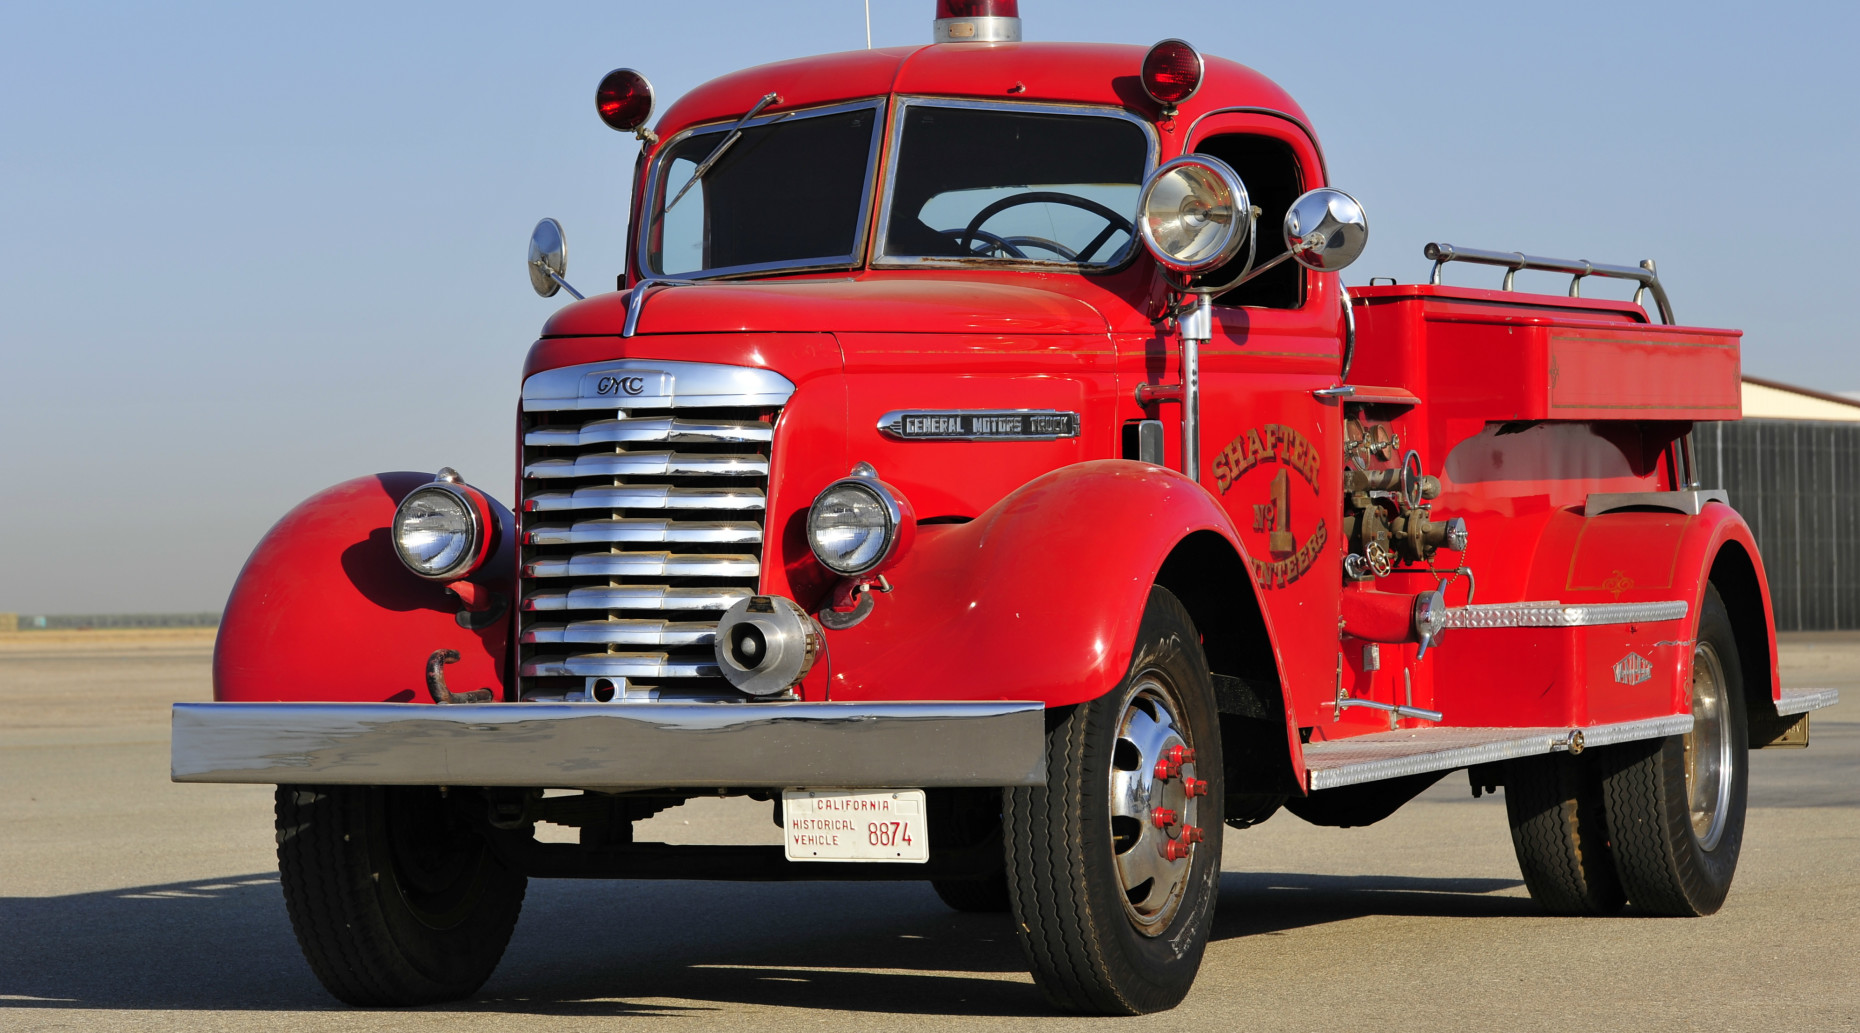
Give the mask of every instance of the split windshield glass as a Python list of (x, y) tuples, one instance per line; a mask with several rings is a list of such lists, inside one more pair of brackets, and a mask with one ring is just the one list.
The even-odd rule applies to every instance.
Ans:
[(643, 236), (644, 265), (656, 275), (676, 277), (710, 276), (792, 269), (856, 265), (868, 203), (879, 110), (874, 104), (757, 118), (668, 213), (664, 205), (688, 186), (695, 171), (728, 136), (734, 122), (713, 127), (673, 142), (657, 162), (651, 192), (652, 220)]
[(1113, 116), (977, 106), (914, 99), (904, 107), (882, 243), (882, 259), (938, 264), (983, 262), (1047, 262), (1094, 267), (1117, 265), (1128, 254), (1138, 195), (1149, 160), (1149, 137), (1134, 120)]

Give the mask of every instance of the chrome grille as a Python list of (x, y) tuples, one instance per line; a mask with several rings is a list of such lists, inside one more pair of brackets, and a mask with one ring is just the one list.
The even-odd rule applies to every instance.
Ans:
[(668, 698), (741, 698), (721, 677), (711, 649), (720, 613), (757, 591), (764, 554), (764, 516), (774, 424), (793, 386), (767, 370), (694, 363), (623, 360), (548, 371), (531, 377), (524, 389), (518, 665), (523, 699), (586, 699), (612, 691), (616, 701)]

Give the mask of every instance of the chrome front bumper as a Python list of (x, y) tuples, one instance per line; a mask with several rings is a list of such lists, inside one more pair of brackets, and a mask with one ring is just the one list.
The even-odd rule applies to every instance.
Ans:
[(1044, 784), (1044, 716), (1039, 702), (938, 702), (934, 703), (641, 703), (637, 704), (497, 703), (444, 706), (384, 703), (177, 703), (172, 710), (172, 778), (178, 782), (305, 784), (507, 786), (610, 790), (670, 787), (871, 787), (983, 787)]

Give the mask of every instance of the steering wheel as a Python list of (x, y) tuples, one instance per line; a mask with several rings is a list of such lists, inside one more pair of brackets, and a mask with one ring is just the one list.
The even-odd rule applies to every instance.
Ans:
[[(1120, 213), (1098, 202), (1074, 194), (1052, 191), (1027, 191), (999, 199), (980, 210), (962, 231), (944, 231), (966, 250), (973, 250), (975, 241), (984, 240), (1004, 250), (1012, 257), (1026, 258), (1019, 245), (1033, 246), (1053, 251), (1070, 261), (1085, 263), (1118, 231), (1134, 236), (1134, 224)], [(980, 228), (988, 219), (1010, 208), (1032, 203), (1058, 203), (1081, 209), (1105, 219), (1107, 226), (1075, 253), (1044, 238), (1029, 237), (1002, 238), (993, 234), (984, 235)]]
[(940, 232), (954, 239), (961, 239), (967, 234), (972, 234), (975, 241), (965, 248), (971, 254), (978, 257), (1001, 256), (1017, 258), (1028, 258), (1023, 248), (1033, 247), (1052, 252), (1069, 261), (1079, 261), (1077, 254), (1069, 248), (1051, 239), (1028, 235), (1003, 237), (986, 230), (949, 229)]

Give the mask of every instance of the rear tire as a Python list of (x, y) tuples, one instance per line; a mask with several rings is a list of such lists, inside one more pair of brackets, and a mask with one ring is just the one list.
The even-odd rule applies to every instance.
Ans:
[(450, 800), (431, 787), (278, 787), (275, 798), (280, 878), (293, 928), (312, 971), (332, 995), (353, 1006), (406, 1006), (461, 999), (474, 993), (493, 972), (513, 932), (528, 880), (504, 867), (477, 830), (473, 815), (461, 809), (478, 797), (456, 792)]
[[(1052, 1005), (1071, 1012), (1128, 1016), (1171, 1008), (1187, 994), (1201, 963), (1218, 895), (1223, 805), (1221, 742), (1210, 673), (1193, 622), (1177, 598), (1160, 587), (1152, 589), (1128, 672), (1118, 690), (1054, 715), (1048, 735), (1046, 786), (1012, 788), (1005, 797), (1007, 880), (1018, 937), (1036, 983)], [(1172, 775), (1157, 771), (1178, 745), (1194, 752)], [(1205, 777), (1205, 793), (1189, 794), (1196, 776)]]
[(1741, 668), (1732, 626), (1716, 587), (1708, 588), (1699, 623), (1694, 654), (1692, 693), (1693, 731), (1685, 735), (1611, 748), (1611, 764), (1604, 780), (1607, 816), (1618, 873), (1630, 900), (1641, 910), (1660, 916), (1703, 916), (1721, 908), (1735, 874), (1744, 828), (1748, 776), (1747, 733)]
[(1600, 916), (1617, 914), (1626, 903), (1611, 851), (1601, 783), (1586, 757), (1555, 754), (1513, 761), (1506, 765), (1504, 795), (1516, 856), (1528, 891), (1544, 910), (1553, 915)]

